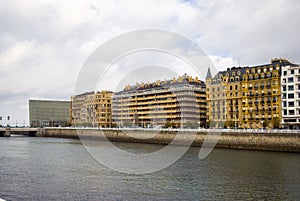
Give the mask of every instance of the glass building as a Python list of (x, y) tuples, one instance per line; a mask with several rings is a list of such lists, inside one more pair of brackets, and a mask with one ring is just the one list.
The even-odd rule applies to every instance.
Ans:
[(33, 127), (43, 127), (50, 126), (52, 127), (67, 126), (69, 122), (69, 116), (70, 114), (69, 110), (70, 106), (70, 101), (47, 100), (46, 100), (29, 100), (29, 116), (30, 126)]

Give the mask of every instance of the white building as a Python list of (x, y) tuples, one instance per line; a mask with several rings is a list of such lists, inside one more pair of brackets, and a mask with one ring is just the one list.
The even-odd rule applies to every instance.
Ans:
[(284, 128), (295, 129), (300, 129), (300, 66), (298, 65), (286, 65), (288, 66), (283, 66), (281, 70), (281, 81), (282, 103), (282, 125)]

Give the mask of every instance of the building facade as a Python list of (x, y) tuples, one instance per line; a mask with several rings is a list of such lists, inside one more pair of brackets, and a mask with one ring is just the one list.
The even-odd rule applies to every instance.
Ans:
[(291, 63), (285, 59), (279, 59), (273, 59), (270, 64), (261, 65), (249, 67), (237, 67), (229, 68), (225, 71), (219, 72), (213, 78), (209, 72), (206, 81), (207, 99), (208, 121), (214, 122), (213, 127), (221, 127), (252, 128), (275, 127), (279, 127), (281, 118), (281, 89), (280, 85), (281, 67)]
[(122, 127), (157, 127), (196, 127), (203, 126), (206, 122), (206, 106), (205, 83), (196, 78), (195, 79), (185, 74), (177, 78), (173, 78), (172, 80), (157, 81), (153, 83), (143, 83), (132, 86), (126, 86), (124, 90), (116, 93), (114, 93), (113, 99), (112, 110), (113, 122), (115, 126)]
[(213, 78), (210, 71), (209, 67), (206, 79), (206, 90), (207, 112), (207, 122), (208, 126), (213, 127), (223, 127), (227, 119), (226, 94), (226, 82), (223, 81), (223, 73), (221, 72), (217, 73)]
[(71, 96), (70, 113), (71, 125), (76, 126), (103, 127), (112, 127), (111, 110), (112, 92), (108, 91), (102, 91), (100, 92), (89, 92), (73, 96)]
[(61, 126), (67, 126), (69, 123), (69, 111), (70, 101), (47, 100), (46, 100), (29, 100), (29, 116), (30, 126), (33, 127), (41, 127), (50, 126), (54, 127)]
[(281, 80), (282, 102), (282, 119), (281, 123), (284, 128), (295, 129), (300, 129), (300, 66), (298, 65), (294, 65), (290, 64), (282, 67), (281, 71), (282, 77), (281, 75)]

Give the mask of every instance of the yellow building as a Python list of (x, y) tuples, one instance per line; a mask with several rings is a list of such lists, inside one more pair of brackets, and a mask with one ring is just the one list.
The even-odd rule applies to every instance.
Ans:
[(106, 91), (99, 92), (89, 92), (77, 95), (71, 97), (70, 116), (71, 121), (71, 125), (78, 126), (82, 126), (105, 127), (111, 127), (112, 124), (111, 119), (111, 110), (112, 92)]
[[(278, 127), (281, 120), (281, 103), (280, 80), (280, 73), (281, 67), (289, 64), (289, 60), (281, 59), (273, 59), (270, 64), (248, 67), (237, 67), (229, 68), (225, 71), (219, 72), (213, 77), (208, 73), (206, 80), (208, 113), (208, 121), (214, 122), (214, 127), (222, 127), (223, 124), (226, 127), (251, 128)], [(223, 109), (221, 114), (217, 112), (222, 108), (216, 103), (225, 100), (222, 105)], [(214, 92), (220, 88), (225, 90), (225, 93), (221, 91)], [(226, 97), (220, 96), (224, 94)], [(224, 117), (224, 111), (226, 114)]]
[(116, 126), (125, 127), (137, 126), (140, 127), (188, 127), (193, 128), (206, 125), (206, 105), (205, 84), (196, 77), (195, 79), (185, 74), (177, 78), (173, 78), (172, 80), (157, 81), (153, 83), (143, 83), (132, 86), (126, 86), (124, 90), (116, 93), (114, 93), (112, 110), (113, 121)]
[(207, 112), (207, 120), (208, 126), (211, 125), (211, 127), (223, 127), (226, 120), (227, 120), (226, 111), (227, 111), (226, 104), (226, 82), (223, 82), (223, 75), (219, 72), (213, 79), (209, 67), (206, 79), (206, 90)]

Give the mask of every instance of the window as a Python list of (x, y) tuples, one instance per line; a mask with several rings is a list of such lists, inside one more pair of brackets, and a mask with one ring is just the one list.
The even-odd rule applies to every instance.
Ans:
[(286, 86), (283, 86), (283, 91), (286, 91)]
[(294, 86), (293, 85), (289, 85), (291, 86), (288, 86), (288, 91), (293, 91), (294, 90)]
[(283, 94), (282, 97), (282, 99), (286, 99), (286, 94)]
[(289, 110), (289, 115), (295, 115), (295, 114), (294, 110)]
[(294, 94), (288, 94), (288, 98), (290, 99), (294, 98)]
[(286, 75), (287, 75), (287, 71), (283, 71), (283, 74)]
[(298, 85), (298, 90), (300, 90), (300, 85)]
[(238, 85), (235, 85), (235, 89), (237, 90), (238, 89)]
[(293, 77), (289, 78), (288, 79), (288, 83), (290, 83), (294, 82), (293, 79)]
[(294, 74), (294, 70), (291, 70), (291, 74)]
[(298, 77), (298, 82), (300, 82), (300, 77)]
[(292, 101), (290, 102), (288, 102), (288, 107), (294, 107), (294, 102)]
[(286, 79), (283, 79), (283, 83), (286, 83)]
[(287, 102), (285, 100), (283, 103), (283, 107), (287, 107)]
[(287, 110), (284, 110), (284, 115), (287, 115)]

